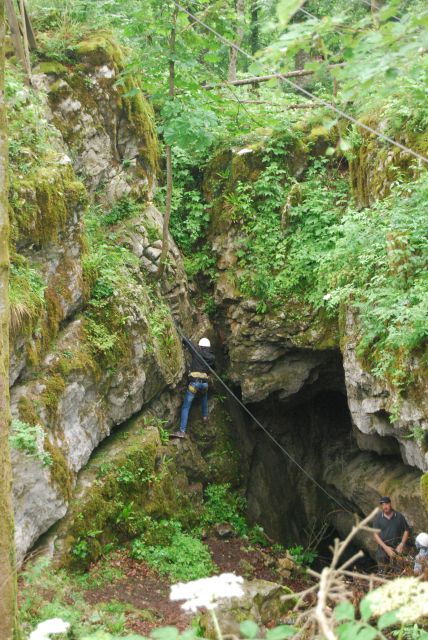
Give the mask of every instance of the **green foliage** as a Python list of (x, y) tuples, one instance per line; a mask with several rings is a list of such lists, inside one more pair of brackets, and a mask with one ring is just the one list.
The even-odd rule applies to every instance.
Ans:
[(44, 467), (51, 466), (53, 462), (50, 454), (43, 449), (43, 443), (46, 436), (42, 426), (40, 425), (31, 425), (18, 419), (13, 418), (11, 424), (11, 431), (9, 439), (11, 448), (19, 450), (24, 452), (28, 455), (40, 461)]
[(411, 381), (409, 357), (414, 351), (423, 347), (428, 335), (428, 280), (427, 276), (428, 256), (427, 234), (420, 231), (428, 229), (428, 218), (425, 204), (428, 196), (428, 178), (424, 174), (418, 181), (404, 185), (397, 185), (389, 198), (374, 204), (371, 208), (360, 211), (350, 208), (333, 231), (336, 236), (336, 241), (330, 252), (325, 255), (319, 267), (319, 306), (323, 290), (329, 298), (325, 304), (332, 311), (343, 303), (351, 304), (358, 309), (361, 328), (361, 338), (358, 348), (359, 354), (368, 360), (379, 379), (387, 375), (399, 389)]
[(15, 255), (15, 262), (11, 264), (9, 284), (9, 297), (11, 320), (11, 332), (15, 335), (26, 329), (30, 330), (34, 321), (38, 318), (45, 307), (45, 302), (44, 293), (46, 286), (39, 271), (35, 268), (31, 266), (27, 259), (21, 256)]
[(300, 545), (296, 545), (288, 548), (288, 551), (292, 557), (295, 563), (300, 566), (310, 566), (318, 556), (317, 552), (313, 550), (307, 549)]
[(173, 147), (195, 153), (203, 153), (211, 147), (215, 139), (215, 132), (217, 124), (217, 118), (214, 112), (201, 102), (198, 96), (186, 95), (188, 96), (178, 96), (173, 100), (167, 100), (164, 105), (161, 114), (164, 124), (159, 127), (161, 134), (162, 132), (166, 143)]
[[(266, 640), (285, 640), (294, 636), (298, 631), (296, 628), (290, 625), (279, 625), (275, 627), (267, 630), (265, 636)], [(257, 624), (251, 620), (244, 620), (240, 625), (239, 630), (242, 637), (251, 640), (260, 637), (261, 632)]]
[(245, 233), (238, 251), (239, 263), (244, 270), (239, 282), (241, 291), (248, 297), (260, 298), (259, 312), (266, 311), (268, 305), (278, 306), (291, 297), (308, 300), (310, 293), (316, 287), (317, 269), (325, 253), (334, 246), (335, 226), (338, 220), (347, 196), (347, 185), (335, 168), (324, 158), (314, 160), (307, 172), (304, 182), (300, 183), (300, 201), (289, 208), (285, 216), (282, 211), (294, 182), (289, 179), (282, 156), (288, 143), (287, 139), (274, 140), (264, 156), (264, 169), (257, 180), (251, 184), (238, 185), (232, 208), (232, 219), (240, 223)]
[(105, 225), (114, 225), (136, 215), (142, 211), (142, 205), (129, 197), (125, 196), (115, 202), (109, 211), (102, 216), (102, 223)]
[[(106, 231), (112, 223), (116, 223), (134, 212), (138, 206), (134, 203), (124, 199), (105, 216), (99, 206), (90, 208), (85, 219), (88, 250), (82, 261), (85, 280), (90, 291), (88, 304), (84, 314), (84, 327), (86, 338), (93, 355), (102, 357), (109, 366), (114, 367), (117, 361), (126, 351), (127, 347), (124, 326), (128, 319), (122, 310), (138, 301), (142, 305), (148, 298), (147, 290), (141, 279), (137, 258), (132, 252), (118, 243), (116, 233)], [(121, 312), (116, 311), (114, 304), (121, 300)]]
[(204, 511), (201, 521), (203, 527), (224, 523), (230, 524), (238, 535), (247, 535), (249, 530), (246, 520), (243, 514), (246, 507), (246, 500), (232, 492), (230, 484), (208, 485), (205, 490)]
[[(21, 588), (19, 613), (23, 632), (26, 638), (39, 622), (49, 619), (59, 617), (71, 624), (70, 637), (81, 639), (90, 635), (100, 638), (111, 638), (110, 634), (120, 634), (121, 639), (126, 629), (126, 614), (134, 611), (133, 605), (114, 601), (91, 603), (84, 597), (88, 591), (117, 583), (124, 577), (121, 571), (108, 565), (113, 561), (110, 556), (105, 562), (99, 563), (87, 574), (73, 574), (60, 570), (55, 570), (46, 558), (39, 560), (32, 564), (27, 565), (26, 569), (21, 575)], [(138, 609), (135, 613), (142, 614)]]
[(335, 607), (334, 612), (334, 616), (338, 624), (336, 631), (339, 640), (353, 640), (358, 637), (373, 640), (376, 638), (385, 638), (383, 631), (387, 628), (396, 624), (397, 620), (397, 615), (393, 612), (387, 613), (379, 617), (376, 626), (372, 626), (369, 622), (372, 614), (370, 607), (364, 598), (360, 605), (360, 619), (356, 619), (354, 608), (350, 602), (346, 601), (342, 602)]
[(55, 143), (59, 138), (59, 133), (47, 120), (44, 105), (43, 94), (28, 87), (25, 83), (22, 72), (8, 64), (6, 71), (5, 85), (5, 93), (8, 110), (8, 136), (9, 160), (12, 170), (17, 172), (23, 176), (34, 170), (35, 166), (43, 163), (45, 165), (56, 161)]
[[(145, 539), (138, 539), (133, 541), (131, 554), (134, 558), (145, 561), (162, 575), (168, 575), (174, 580), (191, 580), (209, 576), (215, 569), (208, 548), (198, 539), (188, 534), (181, 532), (179, 522), (172, 527), (171, 523), (159, 524), (160, 541), (156, 544), (147, 544)], [(162, 544), (163, 539), (166, 543)]]

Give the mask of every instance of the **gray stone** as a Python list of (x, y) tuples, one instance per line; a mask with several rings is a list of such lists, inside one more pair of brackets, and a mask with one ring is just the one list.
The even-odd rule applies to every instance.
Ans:
[[(220, 622), (223, 635), (232, 635), (240, 638), (239, 624), (245, 620), (252, 620), (258, 624), (262, 634), (266, 629), (265, 625), (271, 622), (279, 623), (296, 603), (294, 598), (284, 600), (284, 596), (288, 596), (292, 593), (288, 588), (268, 581), (257, 579), (259, 580), (245, 580), (243, 584), (243, 597), (221, 600), (216, 610), (216, 614)], [(208, 613), (204, 613), (200, 618), (199, 622), (205, 637), (214, 640), (216, 639), (216, 632), (211, 617)]]

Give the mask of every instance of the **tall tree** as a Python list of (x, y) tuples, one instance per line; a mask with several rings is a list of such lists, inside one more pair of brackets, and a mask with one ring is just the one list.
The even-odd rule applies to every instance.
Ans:
[(14, 525), (12, 499), (12, 477), (9, 444), (10, 412), (9, 385), (9, 305), (8, 292), (9, 270), (9, 225), (7, 195), (7, 131), (4, 83), (5, 51), (5, 33), (4, 0), (0, 0), (0, 639), (5, 640), (18, 639), (16, 592), (16, 571), (14, 537)]

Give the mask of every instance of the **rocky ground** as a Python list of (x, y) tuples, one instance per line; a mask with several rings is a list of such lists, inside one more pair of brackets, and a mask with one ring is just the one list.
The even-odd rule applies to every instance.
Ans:
[[(124, 550), (115, 554), (110, 564), (121, 572), (122, 577), (117, 581), (88, 590), (85, 594), (85, 600), (91, 605), (96, 606), (102, 603), (123, 603), (126, 616), (126, 629), (147, 636), (153, 629), (171, 625), (182, 631), (189, 626), (192, 616), (182, 610), (179, 603), (169, 601), (171, 580), (161, 576), (144, 562), (133, 560)], [(206, 540), (213, 559), (220, 573), (233, 572), (255, 581), (268, 581), (284, 585), (297, 592), (308, 586), (309, 579), (302, 570), (296, 569), (290, 573), (289, 577), (282, 577), (278, 571), (278, 559), (275, 555), (260, 547), (249, 544), (248, 540), (240, 538), (224, 539), (213, 536)], [(94, 563), (89, 573), (96, 576), (98, 565)], [(272, 619), (271, 624), (277, 624), (281, 621)]]

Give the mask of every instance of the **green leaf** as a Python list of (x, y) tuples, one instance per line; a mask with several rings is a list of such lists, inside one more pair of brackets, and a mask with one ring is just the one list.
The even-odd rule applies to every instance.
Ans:
[(139, 93), (140, 93), (140, 89), (137, 87), (132, 87), (130, 90), (123, 94), (123, 97), (127, 98), (132, 97), (133, 97)]
[(150, 635), (155, 640), (177, 640), (179, 636), (179, 632), (176, 627), (170, 626), (165, 627), (153, 630)]
[(325, 153), (326, 156), (330, 156), (334, 155), (335, 152), (335, 148), (333, 147), (328, 147)]
[(394, 79), (399, 76), (399, 71), (398, 69), (394, 67), (391, 67), (386, 70), (385, 75), (388, 79)]
[(347, 622), (340, 625), (336, 628), (336, 632), (338, 636), (339, 640), (355, 640), (358, 632), (361, 627), (360, 623), (356, 621), (350, 621), (352, 622)]
[(244, 620), (240, 625), (240, 631), (243, 636), (250, 639), (256, 638), (256, 635), (257, 637), (259, 631), (258, 626), (254, 621), (250, 620)]
[(337, 605), (334, 610), (334, 616), (337, 621), (348, 620), (355, 620), (355, 613), (353, 605), (350, 602), (346, 601)]
[(266, 635), (266, 640), (284, 640), (287, 638), (291, 637), (297, 633), (297, 629), (289, 625), (280, 625), (272, 629), (267, 630)]
[(379, 617), (377, 624), (378, 629), (381, 630), (396, 623), (397, 621), (397, 616), (396, 612), (387, 612)]
[(299, 8), (303, 5), (305, 0), (281, 0), (278, 5), (277, 10), (277, 14), (280, 22), (282, 26), (285, 26), (290, 20)]
[(369, 626), (370, 627), (365, 627), (360, 630), (357, 634), (355, 638), (355, 640), (374, 640), (377, 636), (379, 632), (376, 628)]
[(366, 621), (371, 618), (372, 613), (370, 603), (367, 599), (368, 598), (365, 598), (361, 601), (360, 606), (360, 612), (362, 619)]
[(343, 151), (347, 151), (351, 149), (351, 144), (348, 140), (341, 138), (339, 144), (340, 149)]

